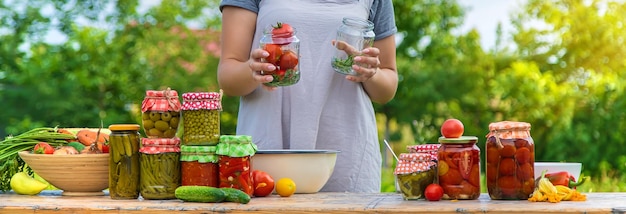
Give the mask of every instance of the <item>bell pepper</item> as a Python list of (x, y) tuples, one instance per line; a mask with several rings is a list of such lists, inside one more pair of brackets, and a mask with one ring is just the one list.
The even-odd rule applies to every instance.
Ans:
[(553, 185), (559, 185), (566, 186), (570, 188), (574, 188), (582, 184), (586, 181), (586, 177), (582, 177), (578, 182), (575, 179), (573, 175), (565, 171), (561, 171), (559, 172), (549, 173), (545, 174), (545, 177), (548, 178)]

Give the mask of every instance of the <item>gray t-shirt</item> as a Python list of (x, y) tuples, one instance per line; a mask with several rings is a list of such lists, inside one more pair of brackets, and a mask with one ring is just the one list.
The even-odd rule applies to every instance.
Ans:
[(293, 86), (281, 87), (274, 91), (266, 91), (260, 87), (248, 95), (242, 96), (238, 115), (237, 134), (251, 135), (255, 144), (261, 149), (331, 149), (340, 151), (333, 174), (321, 191), (354, 192), (379, 192), (381, 184), (381, 158), (375, 114), (371, 101), (361, 83), (356, 83), (346, 80), (344, 75), (335, 72), (331, 66), (331, 57), (336, 49), (330, 43), (336, 36), (336, 30), (342, 23), (343, 17), (354, 16), (371, 20), (375, 25), (376, 40), (391, 36), (397, 32), (391, 0), (246, 0), (223, 0), (220, 7), (230, 5), (244, 8), (257, 13), (257, 26), (252, 49), (258, 48), (263, 29), (278, 22), (290, 23), (296, 30), (296, 35), (300, 40), (300, 81)]

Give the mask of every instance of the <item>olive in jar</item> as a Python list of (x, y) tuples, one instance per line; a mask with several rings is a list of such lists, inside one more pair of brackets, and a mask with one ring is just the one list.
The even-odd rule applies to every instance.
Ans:
[(175, 137), (178, 129), (180, 118), (180, 113), (175, 111), (147, 111), (142, 113), (143, 126), (145, 134), (150, 138), (171, 138)]

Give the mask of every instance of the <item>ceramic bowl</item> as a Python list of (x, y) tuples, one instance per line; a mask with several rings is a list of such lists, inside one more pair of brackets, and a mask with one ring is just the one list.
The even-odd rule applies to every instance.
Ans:
[(276, 181), (285, 177), (292, 179), (296, 185), (296, 193), (316, 193), (324, 186), (330, 177), (334, 169), (337, 157), (339, 151), (331, 150), (259, 150), (252, 158), (252, 166), (253, 170), (260, 170), (268, 173)]
[(577, 181), (578, 181), (581, 173), (582, 163), (564, 162), (535, 162), (534, 165), (534, 171), (535, 177), (540, 177), (542, 172), (547, 169), (547, 173), (551, 173), (563, 171), (566, 171), (573, 175), (576, 180)]
[(52, 155), (46, 154), (33, 154), (28, 151), (23, 151), (18, 153), (21, 158), (32, 168), (34, 172), (54, 186), (62, 190), (62, 195), (73, 196), (104, 195), (103, 190), (108, 189), (109, 173), (109, 154), (73, 154), (75, 155), (63, 154)]

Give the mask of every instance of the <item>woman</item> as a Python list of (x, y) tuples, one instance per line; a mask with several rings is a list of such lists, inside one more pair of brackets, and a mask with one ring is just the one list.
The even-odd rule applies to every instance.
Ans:
[[(251, 135), (260, 149), (324, 149), (340, 151), (333, 174), (321, 191), (358, 192), (379, 192), (381, 183), (381, 159), (375, 115), (372, 102), (385, 103), (395, 97), (398, 81), (396, 68), (394, 35), (397, 31), (391, 0), (222, 0), (220, 7), (222, 14), (222, 50), (218, 73), (218, 81), (225, 94), (232, 96), (241, 96), (237, 128), (237, 134)], [(270, 54), (258, 47), (264, 28), (278, 22), (288, 23), (296, 29), (296, 34), (300, 41), (300, 81), (292, 86), (270, 88), (261, 84), (272, 81), (272, 75), (261, 75), (261, 71), (272, 71), (276, 69), (272, 64), (260, 62)], [(361, 56), (354, 57), (355, 64), (353, 68), (359, 75), (341, 75), (331, 68), (331, 57), (336, 50), (332, 43), (343, 18), (349, 16), (368, 19), (374, 23), (376, 36), (373, 47), (364, 49)]]

